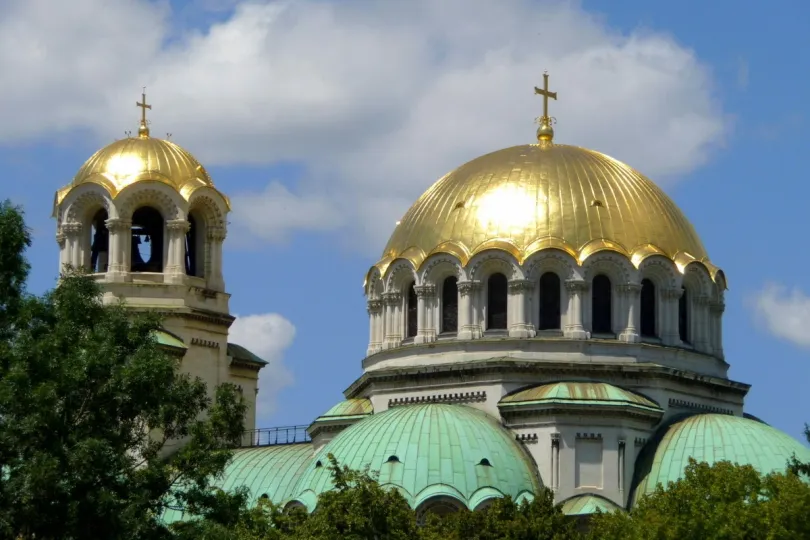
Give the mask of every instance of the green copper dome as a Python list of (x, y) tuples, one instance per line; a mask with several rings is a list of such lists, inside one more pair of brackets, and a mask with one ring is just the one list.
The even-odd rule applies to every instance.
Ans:
[(607, 513), (622, 509), (619, 506), (604, 497), (594, 494), (587, 493), (576, 495), (567, 499), (563, 502), (561, 510), (565, 515), (576, 516), (593, 514), (597, 512)]
[(421, 404), (396, 407), (381, 413), (368, 416), (340, 433), (322, 449), (305, 470), (298, 483), (295, 499), (312, 511), (319, 495), (333, 487), (326, 457), (331, 452), (339, 463), (358, 470), (367, 467), (379, 474), (379, 483), (399, 490), (414, 508), (434, 497), (449, 497), (472, 509), (488, 499), (505, 495), (518, 499), (525, 498), (540, 486), (531, 459), (511, 433), (500, 426), (493, 418), (473, 408), (461, 405)]
[(367, 415), (373, 413), (373, 407), (370, 400), (366, 398), (353, 398), (338, 403), (317, 419), (327, 419)]
[(631, 391), (603, 382), (579, 381), (566, 381), (544, 384), (525, 388), (504, 397), (499, 403), (500, 408), (536, 404), (554, 404), (559, 405), (570, 404), (574, 405), (627, 406), (638, 408), (654, 412), (662, 412), (658, 404), (646, 397)]
[[(266, 495), (275, 504), (285, 504), (291, 497), (298, 479), (313, 456), (313, 448), (310, 443), (285, 445), (239, 449), (235, 451), (221, 478), (214, 482), (215, 486), (227, 491), (233, 491), (242, 486), (248, 487), (253, 502)], [(166, 509), (162, 518), (167, 523), (182, 520), (185, 516), (181, 507)]]
[(704, 461), (710, 464), (721, 461), (728, 461), (742, 465), (751, 465), (763, 474), (784, 470), (790, 457), (795, 454), (801, 461), (810, 461), (810, 450), (801, 443), (788, 435), (762, 422), (741, 417), (718, 414), (698, 414), (676, 422), (665, 428), (659, 442), (651, 441), (640, 456), (636, 466), (633, 499), (634, 504), (642, 495), (654, 492), (657, 484), (667, 485), (683, 477), (684, 470), (690, 457), (700, 462)]

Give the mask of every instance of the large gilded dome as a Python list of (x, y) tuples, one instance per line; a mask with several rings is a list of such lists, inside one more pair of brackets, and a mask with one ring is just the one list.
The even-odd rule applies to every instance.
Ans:
[(491, 248), (507, 250), (521, 262), (533, 253), (546, 248), (562, 249), (581, 262), (596, 250), (611, 249), (627, 255), (637, 264), (646, 256), (656, 253), (666, 256), (682, 267), (694, 260), (705, 262), (713, 275), (716, 270), (708, 261), (706, 250), (692, 225), (671, 199), (653, 182), (630, 167), (601, 153), (573, 146), (543, 143), (507, 148), (476, 158), (442, 177), (422, 195), (399, 222), (377, 266), (382, 270), (396, 258), (407, 258), (417, 267), (431, 254), (441, 252), (453, 254), (464, 264), (476, 253)]

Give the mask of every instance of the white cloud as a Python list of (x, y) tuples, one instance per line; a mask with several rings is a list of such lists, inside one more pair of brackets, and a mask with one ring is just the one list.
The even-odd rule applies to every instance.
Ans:
[(439, 176), (473, 157), (505, 146), (533, 142), (533, 117), (540, 114), (541, 101), (531, 93), (546, 68), (560, 100), (552, 103), (558, 140), (600, 150), (629, 163), (662, 183), (700, 166), (727, 132), (726, 120), (712, 96), (712, 77), (694, 54), (663, 34), (648, 33), (619, 34), (572, 2), (464, 0), (389, 2), (355, 0), (244, 1), (226, 20), (189, 36), (169, 36), (169, 12), (144, 0), (77, 0), (65, 4), (44, 0), (12, 0), (0, 8), (0, 71), (10, 81), (0, 107), (5, 121), (0, 127), (0, 141), (83, 127), (106, 141), (136, 127), (134, 101), (142, 84), (149, 85), (154, 134), (169, 132), (207, 164), (300, 162), (306, 175), (292, 191), (271, 183), (265, 194), (236, 194), (234, 222), (268, 241), (282, 241), (290, 230), (341, 228), (359, 244), (372, 245), (375, 256), (406, 207)]
[(277, 394), (283, 388), (293, 383), (293, 377), (291, 373), (283, 363), (284, 354), (294, 340), (296, 329), (292, 323), (280, 314), (274, 313), (237, 316), (230, 329), (229, 341), (245, 347), (269, 363), (260, 371), (257, 407), (257, 418), (265, 418), (275, 411)]
[(763, 322), (770, 333), (777, 337), (791, 342), (802, 347), (810, 347), (810, 335), (807, 331), (807, 327), (810, 322), (810, 297), (797, 288), (789, 289), (783, 286), (775, 284), (768, 284), (754, 298), (754, 308), (759, 320)]

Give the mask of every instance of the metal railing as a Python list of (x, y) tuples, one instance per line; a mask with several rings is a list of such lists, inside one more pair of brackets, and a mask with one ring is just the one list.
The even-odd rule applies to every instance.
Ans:
[(307, 425), (293, 426), (255, 429), (243, 432), (241, 447), (272, 446), (311, 442), (311, 438), (307, 432)]

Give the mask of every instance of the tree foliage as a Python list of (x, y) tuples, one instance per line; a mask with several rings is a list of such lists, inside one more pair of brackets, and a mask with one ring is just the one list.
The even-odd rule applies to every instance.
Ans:
[(787, 539), (810, 538), (810, 522), (806, 518), (810, 505), (810, 487), (798, 476), (791, 472), (760, 475), (752, 466), (720, 462), (710, 465), (690, 460), (683, 478), (665, 487), (659, 485), (655, 492), (642, 498), (630, 513), (615, 513), (596, 515), (591, 522), (591, 538), (603, 540), (680, 540), (686, 538), (699, 538), (709, 540)]
[[(155, 315), (129, 312), (119, 305), (103, 305), (100, 289), (92, 278), (75, 271), (66, 272), (54, 290), (40, 297), (25, 293), (28, 265), (23, 252), (32, 242), (20, 210), (7, 203), (0, 206), (0, 467), (0, 537), (48, 539), (119, 538), (135, 539), (170, 538), (170, 532), (157, 519), (168, 500), (181, 501), (203, 513), (220, 501), (210, 499), (209, 480), (222, 471), (230, 455), (227, 449), (240, 439), (245, 406), (235, 386), (223, 385), (215, 390), (213, 400), (203, 381), (179, 374), (179, 361), (162, 351), (154, 338), (161, 322)], [(188, 443), (168, 457), (169, 443), (182, 439)]]

